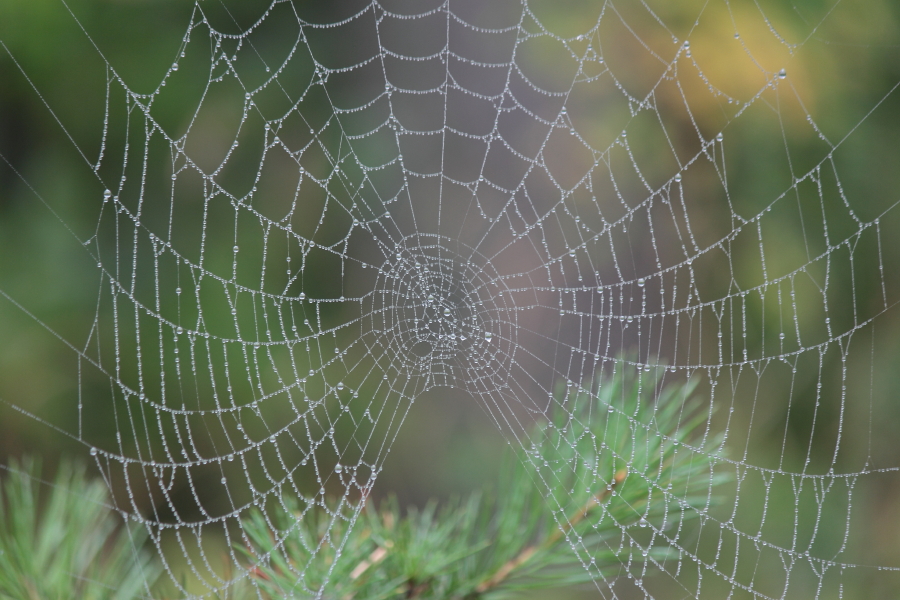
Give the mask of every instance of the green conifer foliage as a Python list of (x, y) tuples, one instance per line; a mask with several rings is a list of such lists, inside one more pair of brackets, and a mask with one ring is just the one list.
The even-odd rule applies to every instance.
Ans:
[(158, 577), (161, 567), (144, 547), (147, 534), (143, 527), (123, 524), (111, 508), (109, 495), (103, 482), (87, 479), (85, 465), (63, 460), (50, 487), (42, 483), (40, 477), (40, 463), (32, 459), (11, 462), (0, 482), (0, 600), (129, 600), (149, 597), (149, 587)]
[(548, 420), (532, 434), (533, 447), (509, 455), (505, 475), (495, 489), (446, 503), (402, 512), (396, 501), (389, 499), (376, 508), (371, 503), (357, 516), (350, 502), (336, 501), (324, 507), (310, 499), (283, 496), (281, 509), (255, 512), (243, 522), (248, 538), (240, 548), (250, 566), (251, 577), (264, 598), (311, 598), (322, 592), (327, 599), (469, 599), (509, 597), (526, 590), (553, 589), (603, 582), (628, 574), (649, 575), (665, 560), (678, 560), (676, 546), (686, 521), (704, 515), (715, 501), (714, 489), (726, 476), (714, 468), (721, 455), (721, 437), (708, 433), (707, 418), (692, 381), (661, 386), (657, 378), (623, 370), (595, 382), (594, 391), (561, 387)]

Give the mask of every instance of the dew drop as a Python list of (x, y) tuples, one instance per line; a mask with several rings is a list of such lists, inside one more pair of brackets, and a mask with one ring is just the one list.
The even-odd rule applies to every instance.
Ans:
[(89, 452), (91, 456), (95, 456), (99, 453), (98, 452), (97, 448), (93, 447), (91, 447)]
[(637, 282), (639, 287), (644, 287), (645, 283), (645, 279), (644, 278), (640, 278)]
[(336, 386), (337, 389), (339, 390), (343, 390), (344, 388), (344, 384), (343, 382), (339, 382)]
[(785, 79), (786, 77), (786, 71), (785, 69), (781, 69), (778, 73), (779, 80), (780, 79)]
[(182, 289), (179, 287), (177, 287), (175, 291), (177, 295), (180, 295), (182, 293)]
[(334, 472), (340, 474), (343, 470), (343, 468), (341, 464), (339, 463), (335, 465)]

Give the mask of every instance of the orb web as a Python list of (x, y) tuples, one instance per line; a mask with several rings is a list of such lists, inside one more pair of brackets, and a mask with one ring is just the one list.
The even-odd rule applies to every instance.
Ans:
[[(535, 442), (533, 425), (554, 409), (577, 412), (553, 391), (561, 381), (591, 403), (608, 373), (632, 370), (668, 381), (699, 380), (708, 411), (707, 437), (725, 436), (713, 465), (733, 478), (724, 505), (695, 509), (651, 474), (638, 472), (674, 510), (697, 511), (701, 527), (690, 535), (653, 523), (652, 539), (671, 549), (671, 560), (623, 560), (616, 577), (601, 572), (580, 540), (569, 540), (603, 597), (839, 597), (844, 584), (873, 574), (853, 530), (854, 492), (869, 479), (896, 475), (896, 462), (879, 463), (870, 450), (879, 430), (875, 387), (876, 333), (896, 319), (896, 203), (845, 190), (845, 148), (895, 90), (890, 87), (845, 127), (818, 124), (824, 110), (803, 104), (816, 90), (812, 59), (842, 13), (833, 7), (790, 27), (775, 6), (749, 9), (721, 1), (672, 11), (644, 3), (597, 2), (551, 10), (541, 2), (350, 2), (324, 9), (275, 0), (244, 23), (224, 3), (196, 2), (170, 66), (150, 90), (138, 90), (96, 42), (108, 80), (99, 142), (77, 145), (99, 187), (82, 209), (96, 216), (93, 230), (69, 229), (86, 259), (96, 264), (94, 318), (86, 336), (68, 340), (79, 374), (78, 429), (69, 431), (108, 480), (120, 512), (147, 525), (176, 585), (174, 562), (185, 560), (209, 597), (248, 577), (253, 565), (226, 578), (204, 552), (204, 536), (240, 542), (242, 517), (252, 510), (275, 511), (283, 493), (297, 494), (343, 522), (357, 518), (417, 397), (450, 386), (472, 394), (511, 444), (528, 452)], [(639, 555), (646, 523), (620, 526), (620, 547)], [(97, 443), (82, 425), (102, 412), (115, 434)], [(299, 592), (316, 598), (322, 588), (306, 588), (303, 565), (295, 565)], [(547, 497), (554, 518), (572, 512), (565, 499)], [(876, 574), (890, 578), (896, 565), (882, 564)], [(339, 557), (344, 540), (327, 538)], [(684, 444), (685, 454), (707, 452)]]

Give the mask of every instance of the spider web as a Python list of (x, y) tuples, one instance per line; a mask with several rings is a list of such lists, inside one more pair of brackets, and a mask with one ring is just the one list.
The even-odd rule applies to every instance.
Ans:
[[(455, 387), (475, 397), (512, 446), (531, 449), (534, 424), (562, 401), (553, 391), (561, 380), (590, 402), (601, 374), (634, 368), (672, 382), (697, 378), (708, 402), (707, 437), (725, 434), (714, 468), (735, 480), (725, 505), (698, 511), (701, 525), (694, 538), (653, 524), (652, 543), (670, 546), (675, 559), (625, 562), (616, 578), (601, 573), (581, 540), (570, 540), (603, 597), (840, 597), (848, 580), (894, 576), (895, 568), (869, 567), (855, 530), (854, 495), (871, 478), (895, 477), (895, 463), (880, 464), (871, 451), (879, 414), (875, 397), (876, 323), (896, 316), (895, 199), (871, 200), (845, 189), (841, 152), (871, 113), (829, 134), (808, 102), (817, 85), (811, 57), (837, 15), (833, 5), (797, 26), (778, 10), (720, 2), (675, 10), (648, 3), (596, 2), (554, 10), (540, 2), (438, 2), (342, 2), (328, 9), (276, 0), (252, 22), (243, 22), (223, 4), (197, 2), (171, 65), (152, 90), (140, 94), (106, 57), (106, 108), (99, 151), (80, 150), (104, 190), (92, 202), (95, 231), (74, 234), (96, 266), (96, 310), (88, 335), (68, 344), (77, 356), (79, 428), (67, 433), (82, 442), (111, 486), (120, 512), (147, 525), (174, 579), (173, 562), (186, 561), (209, 595), (233, 585), (211, 563), (203, 538), (240, 542), (240, 519), (255, 507), (270, 512), (287, 491), (327, 508), (336, 520), (353, 520), (370, 493), (415, 400), (434, 388)], [(99, 395), (116, 434), (115, 445), (94, 444), (82, 426), (100, 413), (83, 405), (87, 394)], [(637, 555), (647, 546), (646, 536), (622, 524), (621, 545)], [(681, 498), (651, 473), (635, 473), (676, 508)], [(894, 88), (867, 104), (874, 112)]]

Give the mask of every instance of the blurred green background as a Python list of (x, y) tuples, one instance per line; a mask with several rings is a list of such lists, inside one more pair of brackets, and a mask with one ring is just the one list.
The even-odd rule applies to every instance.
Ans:
[[(717, 373), (718, 426), (730, 428), (730, 455), (749, 464), (794, 472), (886, 470), (855, 480), (850, 510), (844, 488), (818, 513), (814, 494), (807, 490), (795, 501), (788, 480), (777, 481), (768, 493), (759, 473), (749, 473), (740, 490), (741, 506), (768, 507), (764, 540), (790, 546), (778, 530), (790, 531), (797, 515), (822, 514), (811, 523), (824, 529), (821, 553), (846, 563), (900, 567), (900, 477), (893, 471), (900, 463), (900, 369), (900, 314), (893, 305), (900, 297), (900, 216), (894, 206), (900, 196), (900, 94), (891, 91), (900, 83), (900, 5), (892, 1), (807, 2), (649, 2), (665, 27), (653, 22), (638, 2), (607, 4), (599, 32), (605, 62), (618, 82), (607, 100), (585, 95), (569, 109), (572, 125), (586, 138), (604, 148), (620, 133), (630, 106), (625, 94), (641, 100), (665, 73), (666, 63), (682, 41), (689, 38), (691, 57), (681, 57), (671, 85), (661, 84), (654, 100), (676, 152), (696, 153), (698, 131), (708, 139), (725, 127), (724, 160), (728, 194), (712, 169), (699, 166), (685, 176), (687, 211), (697, 240), (719, 239), (740, 224), (733, 215), (751, 217), (773, 203), (773, 212), (761, 221), (762, 240), (738, 238), (730, 253), (710, 252), (698, 259), (696, 286), (701, 296), (719, 298), (788, 273), (809, 261), (808, 278), (789, 300), (787, 288), (775, 286), (764, 302), (746, 298), (744, 323), (751, 355), (777, 356), (778, 334), (796, 318), (805, 335), (782, 352), (803, 348), (795, 367), (775, 359), (761, 377), (726, 369)], [(63, 454), (87, 457), (84, 444), (75, 439), (79, 426), (97, 447), (114, 447), (117, 430), (101, 376), (79, 373), (75, 354), (60, 339), (84, 346), (99, 308), (97, 267), (66, 229), (87, 240), (98, 227), (103, 188), (92, 170), (104, 135), (108, 64), (138, 93), (152, 93), (177, 56), (195, 7), (184, 1), (126, 0), (0, 0), (0, 201), (0, 425), (0, 464), (19, 454), (40, 454), (49, 467)], [(482, 488), (495, 478), (505, 441), (476, 399), (456, 390), (431, 390), (417, 401), (399, 434), (377, 483), (376, 496), (393, 490), (405, 504)], [(529, 4), (535, 18), (557, 36), (574, 37), (596, 22), (602, 3), (546, 0)], [(867, 567), (844, 572), (843, 597), (894, 597), (900, 593), (900, 575)], [(670, 149), (636, 123), (629, 124), (629, 142), (649, 167), (644, 174), (655, 184), (673, 175)], [(217, 27), (236, 33), (262, 16), (266, 3), (203, 1)], [(192, 117), (186, 99), (195, 89), (162, 94), (153, 115), (179, 128)], [(534, 74), (569, 81), (574, 77), (539, 47), (519, 58)], [(351, 13), (350, 5), (298, 2), (301, 12), (326, 23)], [(113, 126), (107, 134), (108, 171), (120, 167), (123, 130)], [(335, 297), (334, 280), (323, 274), (305, 281), (306, 294)], [(273, 49), (290, 42), (290, 32), (275, 28), (264, 37)], [(487, 2), (479, 18), (503, 22), (505, 7)], [(814, 596), (814, 580), (799, 575), (796, 594)], [(214, 146), (218, 124), (215, 119), (197, 125)], [(317, 219), (322, 205), (309, 201), (298, 219)], [(710, 85), (743, 103), (755, 99), (746, 110), (709, 91)], [(819, 181), (791, 182), (819, 163)], [(248, 159), (246, 173), (231, 173), (235, 181), (254, 175), (259, 165)], [(783, 67), (788, 75), (777, 88), (764, 86)], [(838, 586), (829, 580), (822, 597), (838, 597)], [(647, 262), (638, 235), (631, 255)], [(745, 532), (760, 518), (738, 514)], [(331, 110), (323, 103), (306, 110), (312, 116)], [(210, 243), (228, 252), (233, 242), (225, 238)], [(191, 75), (202, 84), (208, 75), (200, 68)], [(715, 325), (702, 333), (714, 344)], [(878, 228), (860, 226), (881, 216)], [(163, 173), (149, 177), (162, 187)], [(842, 539), (849, 513), (850, 536)], [(810, 349), (831, 338), (821, 352)], [(852, 330), (845, 342), (832, 340)]]

